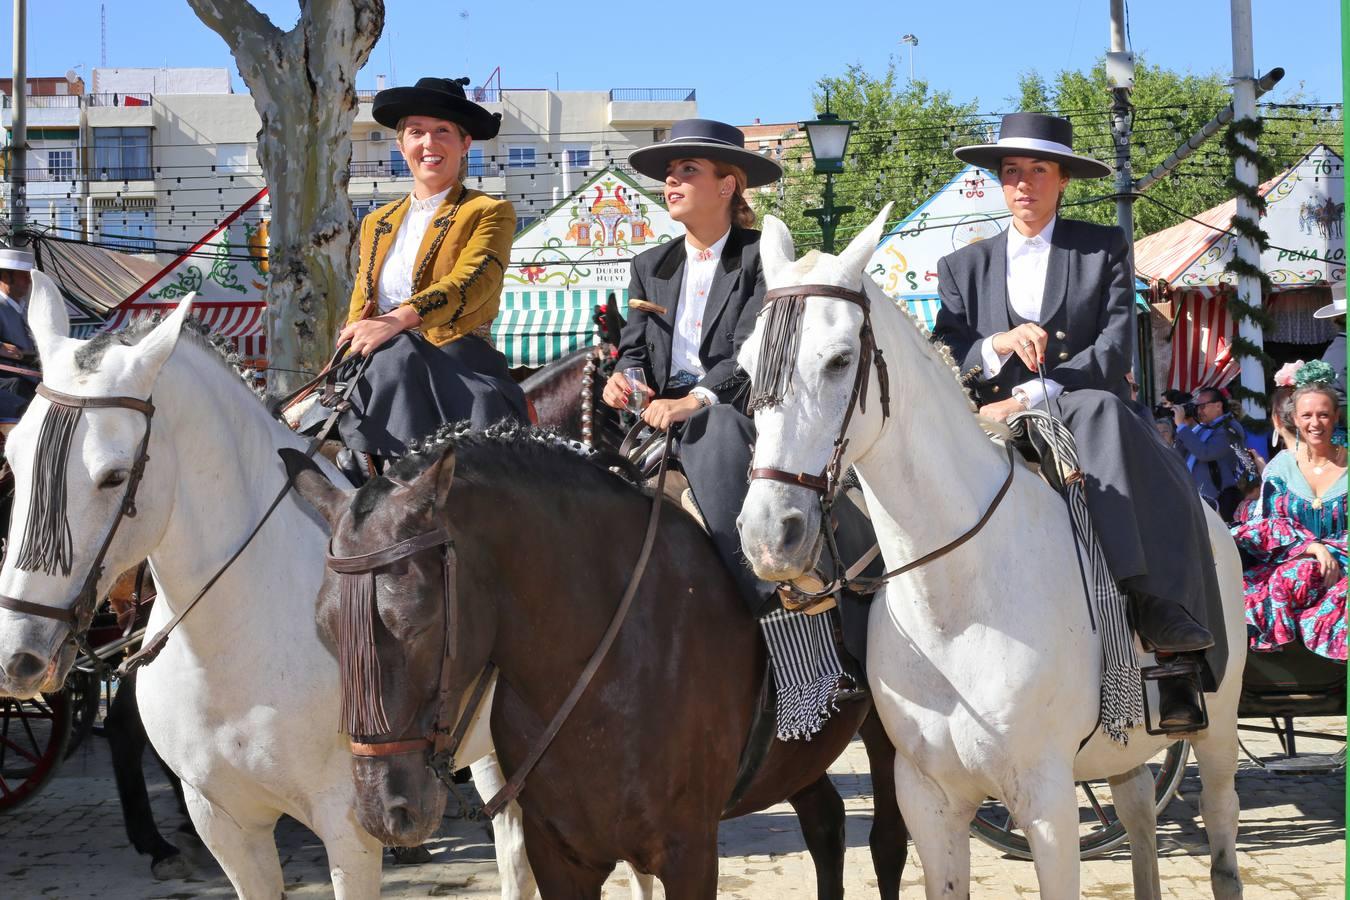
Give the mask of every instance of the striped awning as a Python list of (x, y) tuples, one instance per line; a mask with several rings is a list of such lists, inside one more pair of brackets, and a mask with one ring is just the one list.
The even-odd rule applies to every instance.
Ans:
[(903, 301), (912, 315), (930, 332), (934, 329), (937, 314), (941, 306), (940, 298), (936, 295), (917, 297), (904, 297)]
[(494, 345), (506, 356), (510, 367), (540, 367), (592, 343), (595, 335), (594, 312), (612, 293), (622, 310), (627, 301), (627, 290), (622, 288), (504, 291), (499, 315), (491, 326)]
[[(265, 323), (266, 304), (259, 302), (207, 302), (193, 303), (192, 315), (211, 331), (231, 340), (242, 356), (252, 359), (265, 356)], [(114, 309), (102, 330), (114, 331), (125, 327), (138, 319), (156, 314), (167, 315), (177, 307), (177, 302), (137, 302)]]
[(1172, 340), (1172, 358), (1167, 387), (1189, 392), (1205, 387), (1223, 387), (1236, 376), (1241, 366), (1232, 354), (1232, 343), (1237, 334), (1237, 325), (1228, 313), (1226, 298), (1207, 288), (1181, 292)]

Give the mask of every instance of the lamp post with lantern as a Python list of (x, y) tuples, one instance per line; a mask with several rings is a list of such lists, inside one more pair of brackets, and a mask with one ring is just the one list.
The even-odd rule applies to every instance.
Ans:
[(805, 214), (817, 220), (821, 227), (823, 252), (832, 254), (836, 251), (834, 241), (836, 228), (842, 216), (854, 210), (853, 206), (834, 206), (833, 175), (843, 172), (846, 147), (856, 121), (842, 120), (829, 110), (829, 96), (827, 91), (825, 99), (825, 111), (819, 114), (816, 119), (799, 124), (807, 135), (814, 164), (814, 174), (826, 176), (822, 207), (805, 210)]

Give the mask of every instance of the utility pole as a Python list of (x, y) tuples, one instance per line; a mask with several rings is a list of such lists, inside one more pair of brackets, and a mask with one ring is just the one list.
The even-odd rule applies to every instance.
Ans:
[(13, 11), (13, 49), (10, 178), (10, 238), (12, 246), (19, 246), (22, 241), (21, 233), (25, 225), (27, 200), (26, 193), (27, 142), (26, 127), (26, 0), (14, 0)]
[[(1238, 122), (1256, 119), (1256, 97), (1257, 83), (1254, 61), (1252, 20), (1250, 0), (1230, 0), (1233, 62), (1232, 83), (1234, 118)], [(1265, 373), (1261, 360), (1257, 356), (1245, 355), (1241, 357), (1239, 383), (1246, 389), (1262, 395), (1265, 391)], [(1259, 309), (1263, 302), (1261, 283), (1257, 276), (1241, 273), (1238, 278), (1238, 299)], [(1254, 268), (1260, 267), (1260, 250), (1255, 240), (1244, 232), (1235, 235), (1235, 254), (1238, 259)], [(1259, 183), (1259, 174), (1254, 163), (1239, 157), (1235, 162), (1235, 176), (1237, 181), (1255, 190)], [(1239, 322), (1239, 335), (1259, 349), (1263, 347), (1263, 334), (1260, 324), (1243, 317)], [(1249, 199), (1238, 193), (1236, 200), (1236, 216), (1259, 223), (1259, 213)], [(1253, 418), (1264, 418), (1264, 411), (1258, 403), (1244, 401), (1245, 414)], [(1238, 142), (1256, 150), (1255, 141), (1241, 133), (1236, 133)]]
[[(1132, 109), (1130, 96), (1134, 81), (1134, 57), (1126, 47), (1125, 0), (1110, 0), (1110, 48), (1106, 60), (1107, 79), (1112, 91), (1112, 130), (1114, 151), (1117, 224), (1123, 232), (1127, 243), (1127, 256), (1132, 274), (1134, 262), (1134, 187), (1131, 164)], [(1151, 394), (1151, 364), (1146, 378), (1144, 362), (1152, 356), (1151, 346), (1143, 347), (1147, 334), (1135, 342), (1132, 367), (1146, 397)]]

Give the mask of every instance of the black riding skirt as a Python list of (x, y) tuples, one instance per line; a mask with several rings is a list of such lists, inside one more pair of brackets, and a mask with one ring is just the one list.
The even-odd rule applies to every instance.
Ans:
[(343, 444), (355, 450), (389, 457), (402, 455), (444, 423), (466, 420), (479, 430), (506, 418), (529, 422), (524, 393), (510, 377), (505, 356), (481, 338), (469, 335), (438, 347), (417, 332), (403, 332), (372, 354), (368, 366), (351, 397), (351, 409), (340, 416), (337, 425)]

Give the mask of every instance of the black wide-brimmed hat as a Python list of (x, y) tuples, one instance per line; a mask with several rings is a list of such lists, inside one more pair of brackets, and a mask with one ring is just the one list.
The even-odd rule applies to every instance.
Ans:
[(782, 176), (782, 168), (776, 161), (746, 149), (743, 131), (734, 126), (713, 120), (701, 119), (686, 119), (673, 123), (669, 137), (666, 141), (640, 148), (629, 155), (629, 164), (638, 172), (657, 181), (665, 181), (668, 164), (675, 159), (702, 158), (729, 163), (743, 169), (747, 178), (747, 187), (753, 188), (773, 183)]
[(466, 97), (464, 87), (470, 82), (469, 78), (453, 79), (426, 77), (418, 80), (414, 86), (389, 88), (376, 94), (372, 104), (372, 114), (376, 121), (393, 130), (404, 117), (415, 115), (426, 116), (452, 121), (462, 126), (474, 140), (485, 140), (495, 138), (500, 130), (501, 113), (492, 113)]
[(1073, 138), (1072, 124), (1068, 119), (1039, 113), (1021, 112), (1004, 115), (997, 143), (957, 148), (954, 153), (958, 159), (996, 172), (1002, 159), (1008, 156), (1024, 156), (1055, 161), (1074, 178), (1099, 178), (1111, 174), (1112, 169), (1103, 162), (1074, 152), (1072, 148)]

